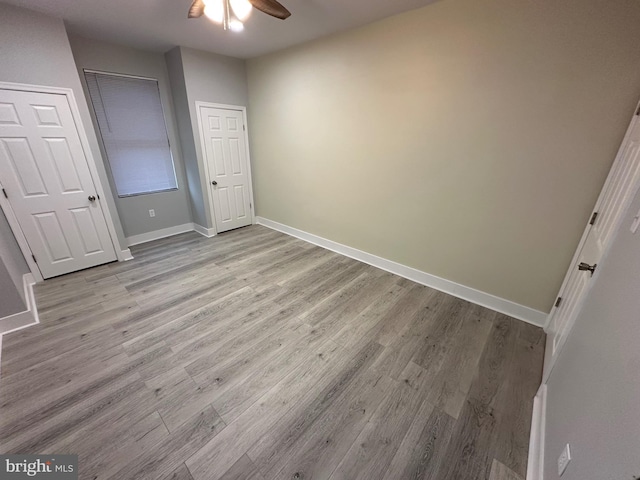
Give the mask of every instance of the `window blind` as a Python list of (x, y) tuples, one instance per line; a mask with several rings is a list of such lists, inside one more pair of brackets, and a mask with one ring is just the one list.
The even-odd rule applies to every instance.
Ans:
[(119, 198), (120, 197), (177, 189), (177, 185), (174, 166), (167, 135), (157, 80), (146, 79), (90, 72), (85, 72), (90, 97), (94, 110), (110, 168)]

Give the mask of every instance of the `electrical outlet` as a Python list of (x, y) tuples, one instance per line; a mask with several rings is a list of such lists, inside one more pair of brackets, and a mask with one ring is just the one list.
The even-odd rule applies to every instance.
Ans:
[(149, 212), (149, 216), (151, 217), (155, 217), (155, 211), (154, 209), (150, 209)]
[(570, 447), (567, 443), (565, 447), (558, 459), (558, 476), (562, 476), (570, 462), (571, 458)]

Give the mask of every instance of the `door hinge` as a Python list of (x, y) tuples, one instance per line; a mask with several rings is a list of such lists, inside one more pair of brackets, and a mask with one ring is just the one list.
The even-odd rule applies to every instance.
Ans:
[(33, 261), (36, 263), (37, 263), (37, 259), (36, 259), (35, 255), (32, 254)]
[(246, 131), (246, 127), (243, 123), (243, 131)]
[(593, 212), (592, 216), (589, 222), (589, 225), (594, 225), (596, 220), (598, 216), (598, 212)]
[(554, 306), (557, 307), (559, 307), (561, 305), (562, 301), (562, 297), (558, 297), (556, 301)]
[(636, 116), (640, 115), (640, 105), (636, 111)]
[(6, 199), (7, 198), (8, 200), (8, 195), (5, 189), (3, 188), (2, 187), (2, 191)]

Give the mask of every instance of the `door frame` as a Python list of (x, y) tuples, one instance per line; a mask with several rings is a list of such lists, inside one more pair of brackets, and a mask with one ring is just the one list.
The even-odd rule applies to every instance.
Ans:
[(222, 104), (200, 101), (195, 101), (198, 128), (198, 132), (200, 139), (201, 157), (203, 169), (205, 174), (206, 190), (211, 217), (213, 221), (213, 228), (217, 233), (217, 225), (213, 197), (209, 188), (211, 181), (211, 177), (206, 156), (206, 147), (202, 123), (201, 107), (204, 107), (238, 111), (242, 112), (244, 128), (244, 134), (245, 148), (247, 156), (247, 163), (249, 182), (251, 224), (256, 224), (255, 209), (255, 205), (253, 193), (253, 186), (251, 166), (251, 159), (248, 134), (249, 130), (247, 118), (246, 107), (237, 105)]
[[(90, 146), (72, 88), (46, 86), (7, 82), (0, 82), (0, 89), (26, 92), (65, 95), (70, 108), (71, 112), (94, 186), (99, 197), (106, 199), (105, 191), (102, 185)], [(0, 206), (4, 212), (8, 222), (36, 282), (40, 282), (44, 280), (39, 268), (33, 258), (33, 254), (9, 201), (4, 195), (0, 195)], [(105, 218), (111, 242), (113, 246), (118, 260), (124, 261), (129, 259), (128, 250), (123, 250), (119, 243), (112, 215), (106, 200), (100, 204)], [(0, 188), (3, 181), (0, 177)]]
[[(633, 130), (640, 119), (640, 102), (638, 102), (619, 148), (608, 172), (606, 180), (601, 189), (596, 202), (592, 210), (578, 245), (569, 265), (568, 269), (556, 298), (562, 297), (565, 289), (587, 239), (592, 227), (589, 221), (594, 212), (599, 212), (605, 193), (611, 185), (613, 178), (611, 174), (619, 164), (626, 150), (626, 146)], [(584, 294), (577, 307), (577, 312), (566, 326), (566, 334), (557, 347), (557, 355), (545, 357), (543, 369), (542, 385), (546, 383), (580, 313), (593, 284), (599, 273), (598, 269), (593, 276)], [(640, 187), (640, 181), (630, 187), (631, 194), (626, 200), (622, 210), (625, 211), (629, 208), (629, 204)], [(549, 329), (552, 317), (558, 307), (554, 305), (547, 317), (544, 328), (545, 333), (549, 334)], [(613, 239), (605, 246), (602, 253), (601, 260), (605, 260)], [(614, 231), (618, 230), (624, 218), (624, 214), (619, 218), (614, 227)], [(551, 337), (547, 334), (547, 349)]]

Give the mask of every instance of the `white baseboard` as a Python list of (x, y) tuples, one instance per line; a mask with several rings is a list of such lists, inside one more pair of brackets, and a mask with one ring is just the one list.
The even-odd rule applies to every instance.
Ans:
[(544, 449), (546, 416), (547, 384), (542, 384), (534, 400), (531, 428), (528, 460), (526, 480), (543, 480), (544, 476)]
[(256, 217), (256, 223), (303, 240), (368, 264), (457, 297), (499, 312), (537, 326), (541, 327), (545, 324), (547, 317), (546, 313), (513, 302), (424, 272), (398, 263), (333, 241), (262, 217)]
[(207, 228), (195, 223), (192, 225), (194, 226), (193, 230), (194, 230), (198, 233), (208, 238), (210, 238), (216, 235), (217, 233), (215, 228)]
[[(208, 238), (215, 236), (216, 232), (215, 228), (206, 228), (198, 224), (190, 223), (176, 226), (132, 236), (126, 238), (127, 246), (132, 246), (141, 244), (184, 233), (194, 231)], [(129, 249), (121, 251), (121, 261), (127, 261), (134, 258)]]
[(26, 310), (6, 317), (0, 318), (0, 336), (23, 328), (37, 324), (39, 320), (33, 288), (36, 282), (32, 274), (28, 272), (28, 274), (23, 275), (23, 283), (24, 295), (26, 303)]
[(0, 319), (0, 361), (1, 363), (2, 340), (3, 335), (17, 331), (39, 323), (39, 318), (33, 288), (36, 282), (34, 276), (30, 273), (23, 275), (23, 285), (27, 308), (25, 311), (9, 316)]
[(132, 236), (126, 238), (127, 246), (132, 246), (156, 240), (187, 232), (194, 230), (194, 223), (190, 223), (167, 228)]

